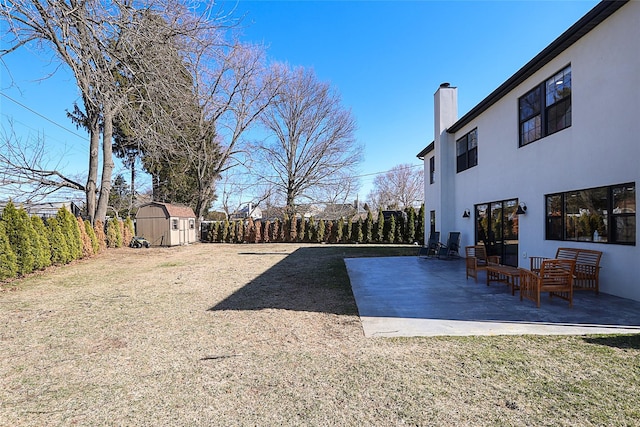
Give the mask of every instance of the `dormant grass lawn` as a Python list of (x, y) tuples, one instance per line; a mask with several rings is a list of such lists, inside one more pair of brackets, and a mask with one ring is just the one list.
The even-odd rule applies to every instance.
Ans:
[(100, 256), (3, 285), (0, 294), (0, 425), (13, 426), (75, 425), (230, 426), (314, 425), (381, 426), (415, 425), (614, 426), (640, 425), (640, 336), (533, 336), (364, 339), (343, 261), (344, 257), (416, 254), (415, 247), (389, 247), (268, 244), (264, 245), (198, 245), (167, 249), (114, 249)]

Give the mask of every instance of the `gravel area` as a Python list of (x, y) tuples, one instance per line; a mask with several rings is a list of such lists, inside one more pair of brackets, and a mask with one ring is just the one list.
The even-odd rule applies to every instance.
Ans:
[(0, 426), (97, 425), (174, 426), (375, 425), (640, 425), (640, 375), (640, 343), (635, 338), (531, 337), (506, 337), (365, 339), (341, 257), (364, 249), (343, 246), (276, 244), (254, 245), (199, 244), (185, 247), (111, 250), (95, 258), (60, 267), (2, 286), (0, 294)]

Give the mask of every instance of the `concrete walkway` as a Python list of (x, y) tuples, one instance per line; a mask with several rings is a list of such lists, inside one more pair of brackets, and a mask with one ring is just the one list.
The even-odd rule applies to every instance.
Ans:
[(574, 294), (573, 308), (569, 307), (568, 302), (557, 298), (551, 299), (545, 293), (539, 309), (529, 300), (520, 301), (518, 290), (514, 297), (506, 285), (494, 283), (486, 287), (484, 271), (480, 273), (478, 283), (472, 278), (465, 279), (464, 260), (449, 261), (414, 257), (390, 257), (386, 258), (354, 258), (345, 260), (353, 291), (357, 304), (365, 336), (376, 337), (463, 335), (564, 334), (571, 335), (625, 333), (640, 333), (640, 302), (625, 299), (605, 294), (596, 295), (592, 292), (579, 291)]

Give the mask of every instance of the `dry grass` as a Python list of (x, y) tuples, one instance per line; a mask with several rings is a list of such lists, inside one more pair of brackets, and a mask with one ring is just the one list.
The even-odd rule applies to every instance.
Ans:
[(415, 252), (414, 248), (385, 248), (270, 244), (266, 245), (195, 245), (181, 248), (140, 250), (123, 249), (9, 284), (13, 291), (0, 292), (0, 425), (30, 425), (358, 425), (640, 425), (640, 336), (576, 337), (500, 337), (367, 339), (363, 336), (342, 258), (387, 253)]

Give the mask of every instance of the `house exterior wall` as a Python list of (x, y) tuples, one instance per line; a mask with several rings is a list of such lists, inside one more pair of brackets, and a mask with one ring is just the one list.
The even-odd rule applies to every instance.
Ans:
[[(636, 186), (636, 206), (638, 201), (637, 185), (640, 181), (640, 144), (637, 139), (634, 125), (640, 108), (640, 58), (638, 44), (640, 37), (640, 2), (629, 2), (624, 6), (508, 93), (448, 139), (449, 153), (438, 153), (439, 129), (435, 131), (436, 143), (434, 153), (425, 156), (425, 176), (428, 176), (429, 157), (433, 155), (446, 166), (436, 167), (436, 185), (431, 185), (425, 180), (426, 215), (433, 205), (438, 209), (436, 217), (447, 218), (435, 226), (445, 237), (449, 231), (461, 231), (461, 246), (475, 244), (474, 205), (482, 203), (516, 198), (527, 205), (526, 215), (519, 215), (519, 237), (518, 266), (529, 268), (529, 256), (553, 256), (557, 248), (563, 246), (586, 248), (602, 251), (600, 283), (603, 292), (640, 301), (640, 247), (637, 241), (635, 246), (607, 243), (545, 240), (545, 195), (567, 191), (634, 182)], [(518, 98), (570, 64), (572, 76), (572, 126), (519, 148)], [(456, 140), (475, 128), (478, 134), (478, 165), (456, 174)], [(466, 208), (471, 211), (471, 219), (461, 218)], [(638, 235), (638, 223), (636, 219), (636, 240)]]

